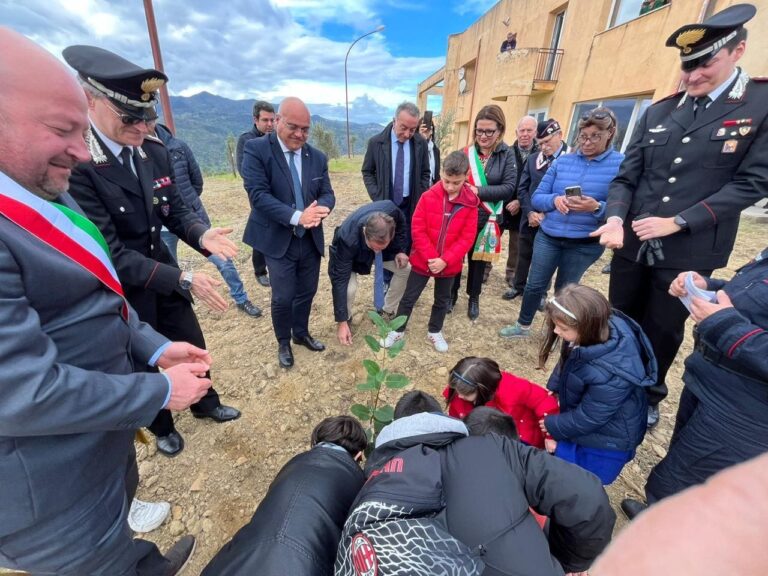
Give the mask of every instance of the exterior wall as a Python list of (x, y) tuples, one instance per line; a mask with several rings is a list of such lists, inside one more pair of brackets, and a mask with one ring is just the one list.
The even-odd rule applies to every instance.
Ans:
[[(530, 110), (545, 109), (567, 129), (575, 103), (588, 101), (648, 94), (655, 100), (677, 91), (680, 73), (678, 51), (664, 46), (665, 39), (676, 29), (686, 23), (699, 21), (702, 14), (714, 13), (737, 2), (733, 0), (671, 0), (670, 4), (618, 26), (606, 30), (615, 0), (501, 0), (466, 31), (449, 37), (444, 80), (443, 111), (454, 111), (454, 148), (466, 145), (470, 137), (472, 119), (482, 106), (495, 102), (502, 107), (508, 122), (507, 143), (514, 141), (515, 122)], [(538, 56), (533, 49), (549, 48), (556, 13), (566, 10), (559, 48), (564, 49), (558, 79), (553, 90), (535, 90), (533, 79)], [(757, 33), (768, 24), (768, 0), (750, 0), (758, 7), (758, 15), (746, 26), (750, 31), (747, 53), (740, 63), (754, 76), (768, 75), (768, 36)], [(499, 54), (499, 47), (509, 31), (517, 32), (517, 51)], [(458, 72), (463, 66), (466, 70), (467, 90), (460, 95)], [(509, 27), (503, 23), (508, 17)]]

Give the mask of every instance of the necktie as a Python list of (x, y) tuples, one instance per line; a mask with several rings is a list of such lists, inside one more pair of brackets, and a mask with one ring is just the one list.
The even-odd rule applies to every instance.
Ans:
[(136, 177), (136, 173), (134, 168), (132, 164), (132, 148), (127, 146), (122, 148), (120, 155), (122, 162), (123, 166), (130, 172), (132, 176)]
[(397, 141), (397, 147), (398, 145), (396, 156), (394, 181), (392, 197), (393, 202), (399, 207), (403, 202), (404, 178), (404, 143)]
[(694, 119), (698, 118), (704, 111), (711, 100), (709, 96), (704, 96), (695, 98)]
[[(295, 203), (296, 205), (296, 210), (303, 211), (305, 207), (301, 183), (294, 159), (294, 152), (288, 152), (289, 156), (289, 166), (293, 183)], [(306, 229), (301, 226), (296, 226), (295, 231), (296, 235), (300, 237), (304, 235)]]

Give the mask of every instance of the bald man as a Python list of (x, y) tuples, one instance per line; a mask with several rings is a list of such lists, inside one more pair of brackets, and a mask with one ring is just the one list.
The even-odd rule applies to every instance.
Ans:
[(275, 131), (264, 137), (246, 142), (241, 172), (251, 205), (251, 212), (242, 241), (265, 255), (272, 286), (271, 312), (274, 331), (278, 342), (278, 358), (280, 366), (287, 369), (293, 367), (294, 359), (291, 343), (301, 345), (314, 352), (322, 352), (326, 347), (310, 335), (308, 326), (311, 307), (318, 284), (321, 258), (324, 252), (323, 222), (335, 205), (335, 196), (329, 180), (327, 159), (324, 154), (307, 143), (310, 127), (310, 112), (299, 98), (289, 97), (282, 101), (277, 114)]
[[(163, 557), (153, 543), (133, 539), (127, 523), (128, 506), (135, 492), (138, 479), (133, 441), (136, 429), (150, 424), (160, 409), (182, 410), (203, 397), (211, 383), (202, 377), (211, 361), (206, 351), (184, 343), (172, 343), (142, 322), (127, 303), (104, 238), (66, 192), (73, 167), (90, 159), (84, 138), (88, 125), (86, 97), (74, 77), (53, 56), (19, 34), (0, 27), (0, 285), (0, 565), (37, 574), (126, 576), (175, 575), (193, 553), (194, 537), (184, 537)], [(149, 365), (165, 369), (164, 373), (133, 372)]]

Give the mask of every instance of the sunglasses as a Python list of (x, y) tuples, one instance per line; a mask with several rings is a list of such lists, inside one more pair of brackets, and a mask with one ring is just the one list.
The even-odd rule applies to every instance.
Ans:
[(600, 110), (593, 110), (586, 113), (582, 115), (581, 120), (586, 121), (592, 119), (599, 120), (610, 119), (615, 125), (616, 121), (612, 114), (606, 111)]
[(106, 100), (106, 106), (113, 114), (119, 118), (124, 125), (133, 126), (142, 123), (150, 123), (156, 121), (158, 117), (156, 114), (152, 117), (148, 118), (141, 118), (121, 112), (115, 108)]

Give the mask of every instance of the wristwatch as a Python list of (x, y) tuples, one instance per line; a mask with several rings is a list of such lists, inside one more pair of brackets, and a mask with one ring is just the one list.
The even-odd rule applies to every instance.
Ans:
[(688, 224), (686, 220), (681, 216), (677, 214), (674, 218), (674, 223), (679, 226), (682, 230), (684, 230), (688, 228)]
[(179, 282), (180, 288), (184, 290), (190, 290), (192, 286), (193, 273), (189, 271), (184, 271)]

